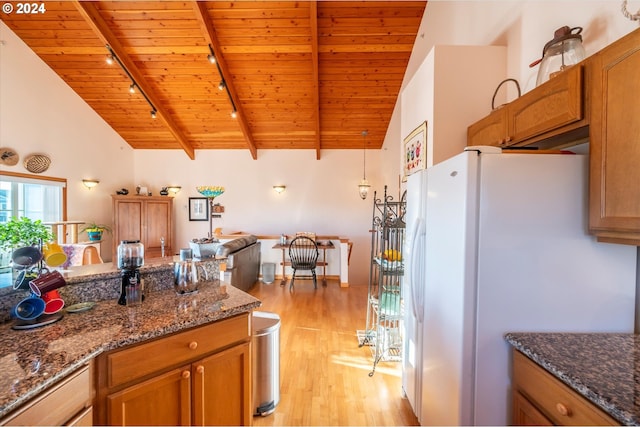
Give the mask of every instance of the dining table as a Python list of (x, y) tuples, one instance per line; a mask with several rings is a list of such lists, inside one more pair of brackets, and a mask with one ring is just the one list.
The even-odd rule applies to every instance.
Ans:
[[(323, 268), (322, 275), (322, 285), (326, 287), (327, 283), (326, 278), (326, 268), (328, 264), (326, 256), (326, 251), (328, 250), (335, 249), (335, 246), (331, 240), (317, 240), (316, 243), (318, 250), (322, 252), (322, 259), (315, 264)], [(286, 285), (287, 280), (285, 272), (286, 272), (286, 266), (291, 265), (286, 256), (291, 242), (289, 239), (284, 242), (277, 242), (272, 248), (282, 250), (282, 260), (280, 264), (282, 267), (282, 278), (280, 284), (282, 286)]]

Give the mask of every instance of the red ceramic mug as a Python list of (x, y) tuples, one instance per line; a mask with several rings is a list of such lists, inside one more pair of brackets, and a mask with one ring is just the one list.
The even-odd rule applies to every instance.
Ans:
[(44, 269), (47, 272), (32, 280), (29, 284), (30, 289), (35, 295), (40, 296), (48, 292), (59, 288), (66, 285), (66, 281), (60, 272), (56, 271), (48, 272), (48, 270)]
[(44, 293), (41, 297), (45, 302), (44, 314), (51, 314), (56, 313), (62, 309), (65, 305), (64, 301), (61, 297), (58, 290), (57, 289)]

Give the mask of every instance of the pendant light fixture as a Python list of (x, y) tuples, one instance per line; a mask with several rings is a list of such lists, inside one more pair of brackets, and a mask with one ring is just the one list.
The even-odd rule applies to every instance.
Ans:
[(367, 197), (370, 186), (369, 182), (366, 178), (366, 137), (368, 133), (367, 129), (362, 131), (363, 141), (363, 178), (358, 186), (360, 196), (363, 200)]

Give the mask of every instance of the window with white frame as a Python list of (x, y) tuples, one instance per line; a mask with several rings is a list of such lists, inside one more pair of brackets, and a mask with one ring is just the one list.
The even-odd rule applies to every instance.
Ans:
[(66, 186), (66, 179), (47, 177), (33, 177), (20, 174), (10, 174), (6, 172), (0, 172), (0, 223), (8, 222), (13, 217), (27, 217), (33, 220), (40, 220), (44, 222), (55, 222), (63, 220), (64, 210), (64, 190)]

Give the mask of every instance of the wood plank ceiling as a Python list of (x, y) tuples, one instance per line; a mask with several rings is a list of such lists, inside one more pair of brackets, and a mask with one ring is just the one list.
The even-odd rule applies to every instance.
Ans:
[[(38, 13), (3, 13), (2, 20), (115, 130), (135, 149), (183, 149), (192, 160), (197, 149), (247, 149), (255, 160), (259, 149), (312, 149), (320, 160), (322, 149), (381, 148), (427, 1), (368, 1), (47, 1)], [(106, 64), (110, 49), (123, 66)], [(135, 94), (128, 90), (134, 80), (137, 86)], [(213, 52), (217, 65), (207, 59)], [(228, 92), (217, 87), (225, 81)], [(156, 119), (151, 117), (151, 109), (156, 110)], [(368, 130), (368, 136), (363, 139), (362, 130)], [(236, 118), (230, 116), (235, 106)]]

